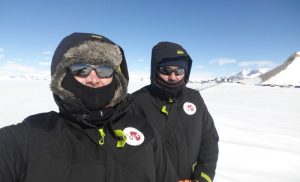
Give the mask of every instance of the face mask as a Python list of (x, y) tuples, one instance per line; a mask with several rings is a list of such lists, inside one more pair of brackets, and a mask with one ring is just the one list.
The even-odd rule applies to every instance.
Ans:
[(97, 88), (93, 88), (82, 84), (76, 80), (72, 74), (68, 73), (66, 73), (66, 75), (62, 82), (62, 87), (67, 90), (73, 93), (75, 97), (79, 99), (86, 108), (91, 111), (95, 111), (100, 110), (106, 107), (112, 99), (114, 95), (116, 88), (115, 79), (113, 78), (112, 82), (109, 84), (105, 86)]
[(157, 75), (156, 76), (156, 83), (159, 88), (164, 91), (164, 94), (169, 97), (175, 97), (182, 91), (186, 84), (185, 83), (183, 78), (181, 81), (177, 82), (174, 84), (175, 83), (170, 83), (166, 81), (159, 77), (161, 76)]

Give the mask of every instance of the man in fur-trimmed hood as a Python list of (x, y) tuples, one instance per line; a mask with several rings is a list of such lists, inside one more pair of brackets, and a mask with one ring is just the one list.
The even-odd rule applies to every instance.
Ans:
[[(51, 66), (51, 89), (53, 92), (55, 100), (58, 105), (61, 112), (71, 114), (81, 122), (84, 122), (91, 117), (97, 119), (97, 115), (102, 114), (101, 108), (87, 108), (83, 101), (89, 99), (88, 103), (106, 99), (106, 102), (102, 103), (105, 107), (112, 107), (119, 103), (125, 96), (127, 92), (128, 78), (129, 80), (126, 62), (122, 48), (117, 45), (106, 38), (102, 36), (92, 34), (80, 33), (74, 33), (62, 40), (62, 41), (57, 48), (54, 54)], [(67, 71), (70, 66), (77, 63), (82, 63), (94, 65), (98, 65), (103, 64), (112, 66), (114, 69), (114, 79), (116, 80), (113, 84), (114, 90), (104, 94), (101, 92), (102, 98), (97, 99), (98, 94), (93, 97), (90, 95), (85, 95), (81, 93), (75, 94), (78, 88), (70, 87), (68, 83), (72, 82), (71, 75), (68, 75)]]
[(59, 181), (70, 182), (80, 182), (84, 181), (93, 182), (173, 182), (178, 181), (175, 171), (170, 162), (167, 154), (163, 151), (161, 141), (158, 134), (144, 118), (136, 116), (127, 112), (127, 107), (129, 103), (127, 97), (128, 74), (123, 49), (108, 39), (100, 35), (85, 33), (73, 33), (62, 40), (54, 54), (51, 67), (51, 89), (59, 109), (58, 113), (53, 111), (29, 116), (21, 123), (0, 129), (0, 182), (55, 182)]

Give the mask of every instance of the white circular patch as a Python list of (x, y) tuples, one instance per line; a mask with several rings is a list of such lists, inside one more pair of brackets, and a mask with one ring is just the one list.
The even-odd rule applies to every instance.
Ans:
[(126, 143), (133, 146), (137, 146), (142, 144), (145, 138), (142, 132), (141, 132), (135, 128), (131, 127), (128, 127), (124, 129), (123, 132), (126, 136), (127, 138)]
[(191, 115), (195, 114), (197, 109), (195, 105), (195, 104), (189, 102), (186, 102), (183, 104), (183, 108), (185, 112), (189, 115)]

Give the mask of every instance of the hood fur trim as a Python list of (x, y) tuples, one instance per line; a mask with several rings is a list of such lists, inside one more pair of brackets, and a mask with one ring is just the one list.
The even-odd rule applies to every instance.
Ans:
[(68, 68), (72, 65), (78, 63), (84, 63), (94, 65), (100, 65), (104, 64), (109, 65), (113, 67), (115, 71), (114, 75), (114, 79), (116, 79), (117, 87), (114, 96), (109, 105), (113, 107), (123, 99), (126, 97), (127, 91), (128, 81), (126, 80), (119, 67), (122, 61), (122, 54), (119, 47), (110, 43), (90, 40), (83, 42), (76, 46), (72, 47), (66, 51), (61, 60), (56, 67), (55, 75), (52, 75), (50, 87), (53, 93), (59, 97), (64, 102), (70, 106), (74, 106), (74, 111), (83, 107), (83, 105), (79, 99), (75, 98), (74, 94), (69, 91), (64, 89), (61, 85), (62, 81), (64, 78)]
[(82, 63), (94, 64), (98, 65), (103, 64), (107, 64), (116, 67), (120, 65), (122, 61), (122, 55), (120, 50), (118, 46), (105, 42), (95, 41), (89, 40), (75, 47), (70, 48), (63, 56), (63, 59), (77, 59)]

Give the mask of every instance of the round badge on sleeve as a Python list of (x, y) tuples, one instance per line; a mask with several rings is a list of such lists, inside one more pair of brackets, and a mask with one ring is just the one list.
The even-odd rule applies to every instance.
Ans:
[(124, 129), (123, 132), (126, 136), (127, 138), (126, 142), (128, 145), (137, 146), (142, 144), (145, 138), (142, 132), (141, 132), (135, 128), (131, 127), (128, 127)]
[(194, 104), (190, 102), (186, 102), (183, 104), (183, 108), (186, 113), (186, 114), (191, 115), (195, 114), (197, 109), (195, 105), (196, 104)]

